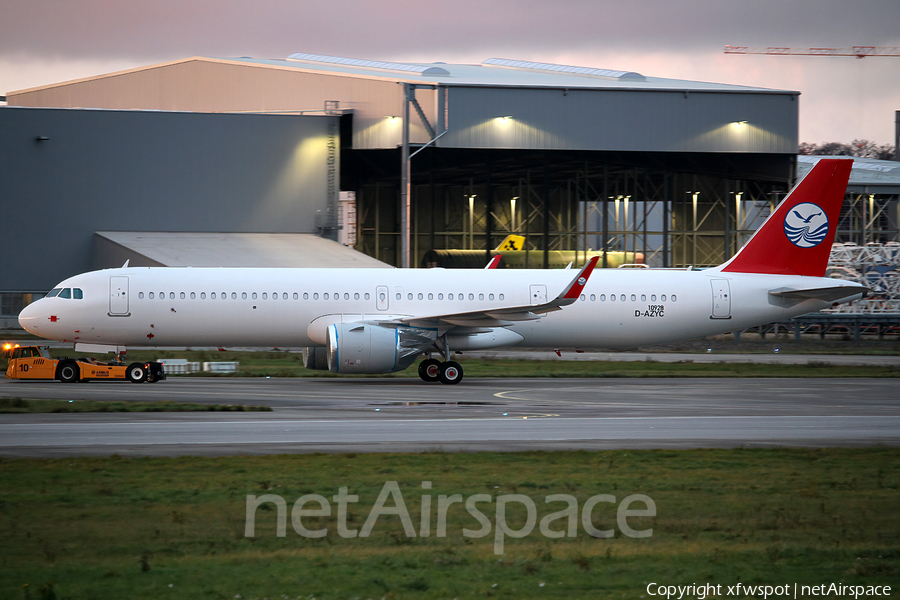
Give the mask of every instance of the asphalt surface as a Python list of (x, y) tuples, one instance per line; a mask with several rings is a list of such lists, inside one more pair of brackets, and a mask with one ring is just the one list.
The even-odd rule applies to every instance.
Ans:
[(0, 380), (0, 397), (188, 402), (271, 406), (272, 412), (107, 413), (0, 415), (0, 456), (41, 456), (106, 455), (149, 456), (261, 454), (308, 452), (382, 452), (650, 448), (897, 445), (900, 441), (900, 386), (895, 379), (467, 379), (460, 386), (430, 385), (414, 379), (372, 378), (353, 379), (311, 378), (171, 378), (161, 383), (136, 385), (123, 382), (98, 382), (86, 384)]

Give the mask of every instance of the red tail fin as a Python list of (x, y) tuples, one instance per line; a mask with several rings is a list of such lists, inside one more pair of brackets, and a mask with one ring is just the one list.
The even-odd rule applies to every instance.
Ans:
[(849, 159), (820, 159), (811, 170), (787, 196), (738, 253), (720, 268), (724, 272), (783, 274), (824, 277), (853, 161)]

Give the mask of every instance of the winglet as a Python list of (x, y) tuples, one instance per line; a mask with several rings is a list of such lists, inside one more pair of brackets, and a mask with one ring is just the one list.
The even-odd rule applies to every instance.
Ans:
[(486, 266), (485, 269), (495, 269), (497, 268), (502, 257), (503, 256), (499, 254), (492, 257), (490, 261)]
[(573, 302), (580, 296), (594, 268), (600, 257), (594, 255), (575, 277), (566, 289), (559, 297), (560, 300), (570, 300), (566, 304)]

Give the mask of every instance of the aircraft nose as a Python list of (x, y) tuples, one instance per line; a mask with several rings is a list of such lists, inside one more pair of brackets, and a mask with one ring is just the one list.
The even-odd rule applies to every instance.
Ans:
[(40, 335), (38, 332), (41, 309), (38, 305), (40, 304), (40, 299), (23, 308), (18, 317), (19, 325), (28, 332), (36, 335)]

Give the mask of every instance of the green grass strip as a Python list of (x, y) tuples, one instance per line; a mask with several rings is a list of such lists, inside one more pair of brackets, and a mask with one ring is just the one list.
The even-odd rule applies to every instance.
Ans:
[[(0, 598), (259, 599), (410, 598), (647, 598), (646, 584), (684, 585), (707, 583), (724, 586), (802, 584), (891, 585), (900, 586), (900, 448), (647, 451), (295, 455), (215, 458), (89, 458), (0, 460)], [(494, 554), (494, 529), (486, 538), (465, 537), (462, 530), (482, 527), (460, 502), (447, 508), (446, 536), (436, 535), (438, 497), (456, 494), (465, 499), (481, 493), (492, 499), (477, 506), (493, 525), (499, 498), (515, 494), (532, 498), (537, 508), (537, 523), (565, 506), (544, 501), (548, 495), (567, 494), (576, 499), (579, 510), (575, 537), (550, 538), (535, 530), (521, 539), (506, 537), (503, 555)], [(409, 537), (398, 515), (380, 515), (369, 537), (344, 538), (339, 535), (336, 496), (343, 487), (359, 501), (348, 504), (346, 527), (360, 531), (388, 481), (395, 481), (417, 534)], [(637, 530), (653, 529), (650, 538), (625, 537), (617, 520), (616, 505), (631, 494), (643, 494), (653, 499), (657, 516), (629, 516), (627, 524)], [(331, 516), (301, 516), (304, 528), (328, 530), (324, 538), (306, 538), (295, 531), (290, 511), (299, 497), (317, 493), (331, 503)], [(279, 537), (276, 503), (256, 509), (254, 537), (245, 537), (247, 495), (281, 497), (286, 504), (286, 535)], [(597, 530), (614, 530), (611, 538), (586, 535), (580, 508), (599, 493), (615, 499), (597, 503), (587, 522)], [(525, 505), (508, 503), (506, 518), (510, 528), (525, 527)], [(429, 537), (421, 536), (422, 512), (430, 514)], [(552, 521), (551, 530), (566, 531), (566, 519)]]
[(272, 411), (268, 406), (223, 405), (212, 405), (193, 403), (179, 403), (168, 401), (142, 402), (131, 402), (79, 400), (26, 399), (18, 398), (0, 398), (0, 413), (53, 413), (116, 412), (157, 412), (214, 411), (219, 412)]

